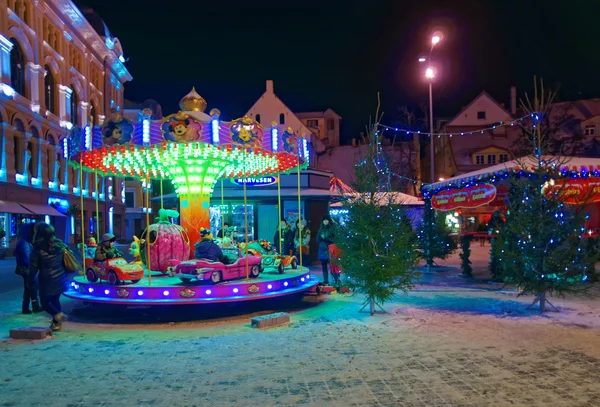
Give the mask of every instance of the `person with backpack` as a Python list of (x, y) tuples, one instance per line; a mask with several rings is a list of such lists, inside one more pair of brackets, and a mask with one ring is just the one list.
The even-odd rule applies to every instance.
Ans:
[(38, 277), (39, 289), (41, 304), (44, 310), (52, 316), (52, 322), (50, 328), (54, 331), (61, 331), (63, 323), (67, 318), (63, 312), (60, 302), (60, 296), (67, 290), (69, 281), (64, 262), (65, 251), (69, 250), (65, 244), (60, 239), (56, 237), (54, 227), (44, 222), (35, 223), (34, 232), (33, 245), (29, 261), (28, 286), (30, 289), (34, 287), (36, 275)]

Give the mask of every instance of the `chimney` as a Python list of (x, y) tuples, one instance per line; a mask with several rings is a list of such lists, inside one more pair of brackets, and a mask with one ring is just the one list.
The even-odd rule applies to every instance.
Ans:
[(510, 112), (513, 116), (514, 115), (516, 114), (517, 106), (517, 97), (516, 86), (512, 86), (510, 90)]
[(266, 83), (266, 93), (272, 94), (274, 93), (273, 86), (273, 81), (271, 80), (267, 80)]

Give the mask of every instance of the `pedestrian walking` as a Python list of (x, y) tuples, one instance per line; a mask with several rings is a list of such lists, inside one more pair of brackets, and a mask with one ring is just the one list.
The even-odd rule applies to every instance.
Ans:
[(37, 289), (37, 283), (34, 279), (32, 286), (29, 286), (28, 277), (30, 262), (29, 263), (30, 257), (32, 251), (33, 225), (29, 223), (20, 225), (18, 239), (15, 249), (14, 254), (16, 262), (16, 266), (15, 273), (23, 278), (23, 290), (22, 313), (25, 314), (38, 313), (42, 311), (38, 298)]
[(55, 236), (55, 231), (52, 225), (42, 222), (35, 224), (34, 231), (33, 246), (29, 263), (28, 283), (29, 287), (33, 287), (36, 276), (39, 274), (38, 280), (41, 303), (44, 310), (52, 316), (52, 322), (50, 328), (54, 331), (61, 331), (63, 322), (66, 320), (66, 315), (62, 312), (62, 308), (60, 302), (60, 296), (67, 290), (68, 284), (68, 277), (64, 265), (64, 255), (66, 250), (69, 250), (65, 244)]

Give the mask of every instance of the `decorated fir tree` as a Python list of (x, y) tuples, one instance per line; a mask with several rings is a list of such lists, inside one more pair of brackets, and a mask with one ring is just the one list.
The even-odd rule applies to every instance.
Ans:
[(470, 252), (471, 254), (470, 244), (473, 237), (466, 235), (461, 237), (460, 241), (462, 250), (460, 254), (462, 273), (464, 276), (471, 277), (473, 271), (471, 266), (472, 262), (470, 260)]
[(540, 312), (546, 311), (548, 305), (552, 306), (547, 297), (551, 295), (561, 296), (568, 293), (583, 293), (589, 288), (586, 282), (594, 272), (590, 264), (594, 264), (598, 259), (598, 251), (585, 250), (586, 246), (583, 238), (587, 216), (584, 210), (586, 200), (585, 196), (575, 205), (566, 204), (564, 190), (568, 175), (560, 170), (568, 163), (568, 158), (543, 155), (548, 142), (547, 130), (542, 119), (548, 112), (548, 108), (555, 94), (542, 91), (538, 96), (537, 82), (533, 100), (524, 104), (524, 109), (529, 112), (532, 119), (530, 125), (523, 126), (523, 135), (530, 143), (532, 154), (520, 160), (521, 173), (510, 178), (510, 190), (506, 214), (506, 222), (499, 230), (494, 251), (497, 257), (499, 275), (504, 281), (516, 284), (521, 290), (519, 295), (532, 294), (536, 296), (534, 303), (539, 303)]
[(450, 229), (446, 222), (446, 216), (445, 212), (435, 211), (428, 202), (426, 202), (423, 219), (418, 235), (418, 243), (421, 258), (424, 258), (430, 270), (433, 265), (436, 258), (443, 259), (447, 258), (457, 249), (457, 245), (450, 235)]
[(416, 244), (416, 237), (407, 214), (401, 206), (393, 203), (391, 191), (390, 172), (385, 166), (386, 161), (381, 149), (379, 127), (379, 114), (377, 114), (375, 123), (369, 126), (364, 153), (355, 167), (355, 179), (354, 188), (356, 193), (346, 199), (345, 204), (348, 209), (348, 214), (340, 226), (336, 244), (342, 252), (340, 262), (346, 276), (349, 287), (365, 294), (365, 306), (369, 305), (371, 314), (375, 313), (375, 305), (381, 306), (392, 297), (397, 290), (411, 290), (418, 275), (416, 268), (418, 258)]

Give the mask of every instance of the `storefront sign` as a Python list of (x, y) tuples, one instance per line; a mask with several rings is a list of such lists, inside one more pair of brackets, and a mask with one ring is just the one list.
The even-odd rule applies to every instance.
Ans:
[(487, 204), (493, 201), (496, 196), (496, 188), (491, 185), (485, 184), (479, 186), (441, 192), (432, 197), (432, 205), (435, 210), (448, 211), (460, 208), (473, 208)]
[(246, 186), (265, 186), (274, 184), (278, 181), (277, 177), (270, 176), (261, 177), (253, 178), (254, 177), (232, 179), (233, 183), (240, 186), (243, 186), (245, 181)]
[(569, 180), (565, 185), (561, 185), (559, 181), (550, 187), (549, 191), (556, 191), (566, 204), (576, 204), (600, 202), (600, 181), (594, 181), (579, 179), (581, 180)]

